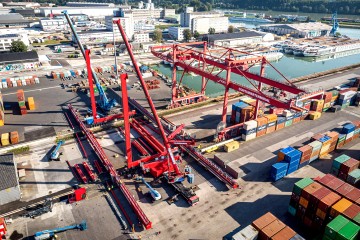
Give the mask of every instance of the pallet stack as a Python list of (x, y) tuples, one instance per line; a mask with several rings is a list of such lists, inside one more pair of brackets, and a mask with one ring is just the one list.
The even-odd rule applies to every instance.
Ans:
[(24, 91), (21, 89), (20, 88), (17, 92), (17, 96), (18, 102), (20, 109), (21, 115), (23, 115), (27, 114), (27, 110), (25, 102), (25, 98)]

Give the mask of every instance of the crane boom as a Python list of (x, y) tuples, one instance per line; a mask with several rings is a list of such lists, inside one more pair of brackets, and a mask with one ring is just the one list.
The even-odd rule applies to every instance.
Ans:
[(87, 229), (87, 224), (85, 220), (78, 224), (73, 225), (57, 228), (49, 230), (45, 230), (38, 232), (37, 231), (34, 235), (34, 239), (37, 240), (42, 240), (49, 239), (52, 237), (54, 237), (55, 233), (61, 232), (74, 229), (79, 229), (82, 231)]
[[(108, 111), (117, 104), (115, 99), (108, 99), (104, 91), (96, 74), (92, 68), (91, 69), (91, 73), (93, 77), (96, 87), (99, 93), (100, 100), (98, 101), (99, 107), (105, 111)], [(84, 58), (85, 60), (86, 58), (85, 50), (79, 38), (75, 28), (71, 20), (69, 15), (66, 10), (63, 13), (70, 27), (72, 33), (77, 43)]]

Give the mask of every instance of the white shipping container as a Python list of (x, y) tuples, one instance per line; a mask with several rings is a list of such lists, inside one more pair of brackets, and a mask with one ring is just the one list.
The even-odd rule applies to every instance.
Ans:
[(250, 134), (248, 135), (242, 134), (242, 138), (244, 141), (248, 141), (256, 138), (256, 133), (252, 133), (254, 134)]
[(246, 227), (239, 232), (235, 234), (232, 238), (232, 240), (256, 240), (258, 237), (259, 232), (252, 226), (250, 225)]
[(243, 125), (245, 130), (249, 130), (255, 128), (257, 128), (257, 121), (253, 120), (251, 120), (249, 121), (244, 123), (244, 125)]
[(17, 87), (17, 82), (16, 81), (12, 81), (12, 83), (13, 87)]
[(23, 80), (21, 81), (23, 86), (26, 86), (26, 80)]
[(2, 84), (3, 88), (7, 88), (7, 82), (2, 82)]

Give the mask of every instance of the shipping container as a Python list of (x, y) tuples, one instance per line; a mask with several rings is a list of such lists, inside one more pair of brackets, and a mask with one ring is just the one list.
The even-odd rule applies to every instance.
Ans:
[(296, 149), (290, 146), (283, 148), (278, 152), (278, 161), (283, 161), (285, 159), (285, 155), (286, 155), (295, 150)]
[(328, 224), (325, 229), (325, 235), (329, 237), (331, 239), (336, 239), (338, 233), (345, 225), (349, 223), (349, 220), (344, 217), (340, 215), (339, 215)]
[(6, 146), (10, 144), (9, 138), (9, 136), (10, 138), (9, 133), (5, 133), (1, 134), (1, 142), (2, 146)]
[(347, 208), (351, 206), (352, 202), (344, 198), (343, 198), (340, 200), (331, 207), (330, 211), (330, 215), (333, 219), (334, 218), (343, 213)]
[(259, 239), (262, 240), (270, 240), (271, 238), (272, 237), (286, 227), (286, 225), (282, 222), (279, 220), (277, 219), (265, 227), (263, 229), (259, 231)]
[(239, 148), (240, 145), (238, 141), (231, 141), (233, 142), (226, 143), (224, 146), (224, 150), (227, 152), (231, 152)]
[(28, 104), (29, 110), (35, 110), (35, 106), (34, 99), (33, 97), (28, 97)]
[(10, 140), (11, 144), (15, 144), (19, 142), (19, 136), (17, 131), (14, 131), (10, 133)]
[(353, 203), (341, 214), (351, 220), (353, 220), (360, 212), (360, 206), (355, 203)]
[(277, 219), (272, 213), (268, 212), (259, 218), (254, 221), (253, 221), (252, 225), (255, 229), (259, 231), (261, 230)]
[(276, 181), (286, 176), (289, 164), (285, 162), (279, 162), (272, 165), (270, 173), (270, 178), (271, 176), (272, 181)]
[(348, 174), (347, 181), (347, 182), (357, 187), (359, 187), (360, 181), (360, 169), (356, 169), (352, 171)]
[(253, 226), (249, 225), (243, 229), (239, 232), (232, 236), (232, 240), (256, 240), (258, 237), (259, 232), (253, 227)]
[(359, 235), (360, 227), (356, 224), (350, 221), (348, 223), (339, 230), (337, 234), (337, 238), (335, 239), (344, 240), (357, 240)]

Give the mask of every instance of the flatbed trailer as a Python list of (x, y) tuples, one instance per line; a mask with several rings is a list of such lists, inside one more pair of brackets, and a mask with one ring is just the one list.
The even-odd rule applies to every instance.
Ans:
[(195, 205), (199, 202), (199, 198), (196, 194), (193, 189), (186, 186), (182, 183), (179, 182), (175, 183), (171, 183), (171, 184), (179, 194), (181, 194), (186, 200), (189, 204), (190, 206), (194, 206)]

